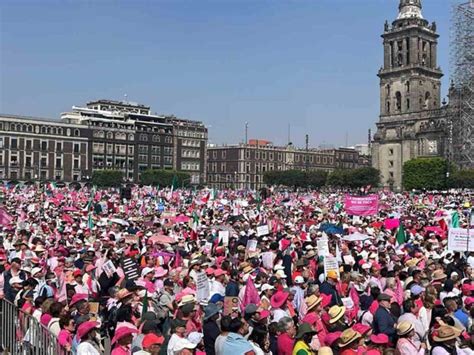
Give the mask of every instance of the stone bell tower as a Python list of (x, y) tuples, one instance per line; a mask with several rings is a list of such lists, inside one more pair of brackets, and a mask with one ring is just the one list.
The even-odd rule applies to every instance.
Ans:
[(404, 162), (421, 155), (438, 155), (441, 151), (443, 141), (435, 137), (420, 136), (420, 126), (426, 125), (426, 120), (433, 112), (440, 108), (440, 80), (443, 74), (437, 64), (437, 40), (439, 36), (436, 32), (436, 23), (431, 24), (423, 18), (421, 0), (400, 0), (397, 18), (390, 24), (385, 21), (383, 37), (383, 64), (378, 73), (380, 80), (380, 114), (377, 129), (372, 146), (373, 166), (381, 171), (382, 183), (386, 186), (401, 188), (402, 182), (402, 167)]

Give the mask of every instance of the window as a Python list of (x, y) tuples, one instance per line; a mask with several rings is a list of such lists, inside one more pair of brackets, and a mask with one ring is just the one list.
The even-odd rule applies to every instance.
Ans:
[(152, 137), (152, 141), (155, 142), (160, 142), (160, 136), (158, 135), (153, 135)]
[(18, 147), (18, 140), (15, 138), (10, 138), (10, 148), (13, 149), (17, 149)]
[(430, 101), (431, 97), (430, 92), (426, 92), (425, 95), (425, 108), (429, 108), (430, 106)]
[(78, 181), (79, 179), (79, 175), (75, 174), (73, 176), (73, 181)]
[(390, 114), (390, 101), (387, 101), (386, 104), (386, 114)]
[(79, 158), (74, 158), (73, 165), (73, 169), (79, 169)]
[(173, 148), (169, 147), (164, 147), (164, 155), (172, 155), (173, 153)]
[(389, 155), (392, 156), (394, 152), (393, 148), (390, 148), (389, 151)]
[(165, 143), (172, 143), (172, 137), (170, 136), (165, 136)]
[(4, 144), (4, 140), (3, 137), (0, 137), (0, 148), (3, 148)]
[(40, 166), (43, 167), (47, 167), (47, 159), (46, 157), (42, 157), (40, 161)]
[(171, 165), (172, 163), (172, 157), (170, 156), (165, 156), (164, 159), (164, 164), (167, 165)]
[(74, 153), (79, 153), (80, 151), (80, 145), (78, 143), (74, 143)]
[(10, 157), (10, 161), (12, 165), (17, 165), (18, 163), (18, 156), (16, 154), (15, 152), (15, 154), (11, 154)]
[(48, 146), (48, 142), (46, 141), (41, 141), (41, 150), (46, 151)]
[(393, 160), (389, 160), (389, 167), (393, 167), (394, 165), (394, 164)]
[(151, 149), (151, 154), (156, 154), (154, 155), (160, 154), (160, 147), (158, 146), (152, 146)]
[(394, 173), (393, 172), (389, 172), (390, 179), (391, 178), (395, 177), (394, 176)]
[(401, 94), (398, 90), (396, 93), (396, 108), (399, 112), (401, 109)]
[(74, 132), (74, 136), (79, 137), (80, 136), (80, 132), (79, 129), (75, 129)]
[(406, 93), (409, 93), (410, 91), (410, 82), (408, 81), (405, 83)]
[(226, 152), (224, 149), (222, 152), (222, 159), (225, 159), (226, 157)]
[(410, 108), (410, 100), (408, 97), (406, 100), (406, 107), (408, 111)]
[(56, 150), (57, 152), (61, 152), (62, 150), (62, 142), (57, 142), (56, 145)]
[(25, 143), (25, 149), (27, 150), (31, 150), (32, 148), (32, 140), (26, 140)]
[(140, 137), (140, 141), (148, 141), (148, 136), (145, 134), (140, 134), (139, 139)]
[(61, 169), (62, 167), (62, 159), (60, 158), (56, 158), (56, 162), (55, 167), (57, 169)]
[(32, 163), (32, 157), (30, 156), (26, 156), (25, 159), (25, 167), (31, 167)]
[(133, 155), (134, 153), (134, 146), (130, 145), (128, 147), (128, 155)]

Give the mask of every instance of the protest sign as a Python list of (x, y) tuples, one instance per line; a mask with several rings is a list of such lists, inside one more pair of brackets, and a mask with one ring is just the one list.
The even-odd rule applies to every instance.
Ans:
[(328, 240), (326, 239), (321, 239), (317, 241), (318, 255), (319, 256), (323, 256), (330, 255), (329, 250)]
[(328, 272), (331, 270), (336, 271), (336, 272), (339, 278), (339, 266), (336, 257), (335, 257), (332, 255), (326, 255), (328, 256), (324, 256), (324, 268), (325, 276), (327, 277)]
[(139, 278), (140, 277), (138, 264), (131, 258), (125, 258), (122, 263), (122, 267), (125, 275), (126, 280), (134, 280)]
[(218, 235), (219, 237), (219, 241), (222, 241), (222, 243), (225, 247), (226, 246), (229, 244), (229, 231), (219, 231)]
[(467, 251), (471, 252), (474, 251), (474, 229), (454, 228), (450, 228), (448, 235), (448, 250), (455, 251), (459, 251), (463, 252)]
[(262, 255), (262, 260), (263, 266), (267, 269), (273, 269), (273, 263), (274, 261), (273, 252), (264, 252)]
[(109, 278), (116, 272), (116, 268), (112, 261), (110, 260), (105, 263), (104, 264), (102, 267), (104, 271)]
[(229, 315), (232, 313), (232, 309), (239, 309), (239, 298), (237, 297), (230, 297), (228, 296), (224, 298), (223, 313), (224, 316)]
[(270, 234), (269, 233), (269, 229), (268, 225), (260, 225), (262, 226), (257, 226), (257, 235), (258, 237), (262, 236)]
[(203, 300), (207, 300), (209, 298), (210, 294), (210, 290), (208, 278), (204, 272), (201, 272), (197, 274), (196, 280), (197, 280), (196, 284), (196, 288), (197, 292), (196, 293), (197, 301), (199, 302)]
[(138, 236), (136, 235), (128, 235), (124, 237), (125, 243), (128, 244), (138, 244)]
[(249, 240), (248, 239), (246, 248), (248, 252), (252, 252), (256, 251), (257, 247), (257, 240)]
[(367, 216), (374, 215), (378, 213), (378, 195), (372, 194), (373, 195), (360, 196), (356, 196), (346, 195), (344, 201), (344, 206), (345, 210), (348, 215)]

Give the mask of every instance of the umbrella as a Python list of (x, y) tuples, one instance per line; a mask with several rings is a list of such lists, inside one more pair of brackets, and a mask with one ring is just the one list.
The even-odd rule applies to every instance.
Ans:
[(180, 215), (176, 217), (175, 220), (176, 223), (188, 223), (190, 219), (188, 216), (184, 215)]
[(368, 235), (357, 232), (344, 236), (341, 240), (353, 242), (359, 241), (363, 241), (367, 239), (372, 239), (373, 237)]
[(166, 244), (172, 244), (177, 242), (172, 238), (172, 237), (161, 234), (156, 234), (152, 236), (148, 239), (153, 243)]
[(123, 226), (129, 226), (129, 223), (126, 221), (122, 219), (116, 218), (114, 218), (109, 220), (112, 223), (119, 224)]

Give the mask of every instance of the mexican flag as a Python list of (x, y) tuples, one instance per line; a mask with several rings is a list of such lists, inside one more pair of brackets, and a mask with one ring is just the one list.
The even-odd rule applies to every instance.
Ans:
[(402, 223), (400, 223), (396, 236), (396, 238), (397, 244), (401, 245), (405, 243), (406, 243), (407, 239), (406, 233), (405, 231)]
[(456, 211), (454, 211), (451, 215), (451, 227), (454, 228), (459, 228), (460, 225), (459, 220), (459, 213)]

